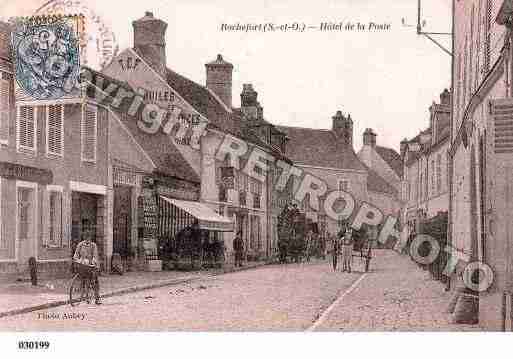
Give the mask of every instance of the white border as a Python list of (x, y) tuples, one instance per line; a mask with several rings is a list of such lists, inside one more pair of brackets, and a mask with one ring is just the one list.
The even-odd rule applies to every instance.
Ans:
[[(46, 118), (45, 129), (46, 127), (46, 136), (45, 140), (46, 144), (46, 153), (47, 157), (51, 158), (53, 156), (63, 157), (64, 151), (64, 109), (65, 105), (63, 104), (57, 104), (53, 105), (49, 105), (45, 106)], [(61, 153), (51, 152), (49, 150), (49, 112), (50, 106), (60, 106), (61, 112)]]
[(102, 195), (106, 195), (107, 193), (107, 187), (103, 185), (89, 184), (90, 183), (71, 181), (70, 180), (69, 185), (71, 191), (88, 193)]

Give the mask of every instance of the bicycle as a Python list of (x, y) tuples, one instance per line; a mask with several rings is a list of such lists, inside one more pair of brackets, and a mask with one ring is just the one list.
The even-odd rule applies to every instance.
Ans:
[(69, 302), (71, 306), (75, 306), (79, 304), (85, 300), (88, 303), (92, 303), (94, 299), (95, 284), (94, 277), (98, 270), (95, 266), (83, 264), (84, 263), (73, 262), (74, 265), (77, 272), (74, 276), (71, 282), (69, 290)]

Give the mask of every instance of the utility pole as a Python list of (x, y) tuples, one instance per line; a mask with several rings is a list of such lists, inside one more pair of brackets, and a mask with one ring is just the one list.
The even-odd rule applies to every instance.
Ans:
[[(422, 20), (422, 16), (421, 12), (422, 6), (421, 0), (418, 0), (417, 9), (418, 7), (417, 16), (417, 27), (416, 25), (417, 34), (424, 36), (434, 43), (436, 45), (443, 51), (452, 57), (451, 51), (449, 50), (438, 41), (433, 36), (453, 36), (452, 32), (426, 32), (422, 30), (425, 25), (425, 21)], [(415, 27), (412, 25), (406, 25), (406, 19), (402, 18), (403, 26), (408, 27)]]

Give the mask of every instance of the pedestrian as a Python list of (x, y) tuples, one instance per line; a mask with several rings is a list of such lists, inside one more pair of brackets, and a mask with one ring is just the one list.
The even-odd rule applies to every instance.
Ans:
[(94, 270), (92, 274), (92, 278), (94, 289), (95, 300), (95, 304), (99, 305), (101, 304), (99, 292), (100, 292), (100, 286), (98, 276), (98, 272), (100, 267), (99, 260), (97, 245), (92, 241), (93, 235), (93, 228), (95, 228), (88, 223), (90, 221), (84, 220), (82, 224), (82, 240), (77, 246), (73, 257), (73, 261), (79, 263), (86, 265), (94, 266), (96, 270)]
[(312, 230), (309, 230), (306, 236), (306, 261), (309, 262), (310, 262), (311, 250), (313, 238), (312, 240), (313, 233)]
[(236, 236), (233, 242), (233, 247), (235, 255), (235, 267), (239, 266), (241, 267), (243, 266), (242, 262), (243, 258), (244, 247), (244, 243), (242, 239), (242, 233), (239, 231)]
[(342, 271), (347, 271), (351, 273), (352, 256), (353, 246), (353, 242), (352, 229), (348, 228), (345, 233), (342, 239), (342, 246), (341, 250), (342, 254)]

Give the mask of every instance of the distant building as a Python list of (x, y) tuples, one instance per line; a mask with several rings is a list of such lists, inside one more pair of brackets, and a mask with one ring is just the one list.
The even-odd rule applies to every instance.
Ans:
[(434, 217), (440, 212), (448, 212), (449, 202), (448, 152), (450, 141), (450, 117), (451, 105), (450, 94), (447, 89), (440, 96), (440, 103), (433, 103), (429, 109), (430, 116), (429, 121), (429, 127), (410, 140), (404, 139), (401, 143), (401, 154), (404, 160), (403, 179), (403, 187), (402, 192), (405, 205), (402, 219), (404, 224), (408, 225), (409, 231), (418, 233), (418, 224), (422, 220)]
[[(381, 209), (384, 215), (397, 215), (400, 210), (399, 192), (394, 186), (379, 175), (376, 170), (371, 168), (358, 158), (353, 147), (353, 121), (350, 115), (345, 116), (340, 110), (332, 118), (332, 126), (330, 130), (282, 126), (277, 127), (287, 135), (288, 141), (285, 154), (293, 161), (295, 166), (325, 181), (328, 186), (328, 190), (341, 190), (351, 193), (358, 205), (365, 201), (370, 203)], [(307, 216), (319, 224), (322, 232), (338, 233), (339, 223), (327, 216), (321, 203), (321, 211), (316, 211), (308, 206), (308, 197), (300, 205), (302, 210), (306, 212)], [(295, 190), (297, 190), (298, 181), (296, 181)]]
[[(266, 175), (266, 181), (262, 182), (249, 177), (241, 170), (247, 158), (235, 166), (231, 157), (220, 161), (215, 158), (216, 151), (224, 137), (228, 135), (247, 142), (250, 149), (258, 147), (278, 158), (283, 157), (284, 136), (265, 120), (260, 106), (248, 91), (243, 89), (241, 109), (232, 108), (232, 78), (233, 66), (220, 55), (213, 61), (205, 64), (206, 76), (206, 86), (195, 83), (167, 67), (165, 48), (167, 23), (154, 17), (150, 11), (145, 16), (133, 22), (134, 34), (134, 47), (123, 50), (102, 72), (110, 77), (126, 82), (133, 88), (144, 94), (144, 98), (161, 109), (182, 111), (179, 117), (185, 127), (207, 122), (206, 135), (201, 138), (199, 149), (192, 148), (188, 137), (177, 140), (159, 130), (157, 134), (143, 134), (133, 123), (131, 130), (136, 138), (140, 138), (141, 146), (157, 157), (156, 161), (162, 163), (168, 173), (180, 170), (181, 176), (200, 185), (198, 202), (204, 207), (232, 220), (235, 225), (234, 232), (216, 233), (224, 241), (227, 252), (231, 256), (233, 237), (240, 231), (245, 242), (248, 256), (262, 258), (272, 254), (274, 230), (270, 228), (274, 213), (271, 199), (274, 195), (269, 181), (270, 171)], [(170, 217), (166, 224), (175, 228), (168, 234), (171, 239), (183, 223), (176, 225), (177, 218)], [(172, 194), (158, 193), (159, 198), (179, 199)], [(262, 126), (256, 126), (259, 121)]]

